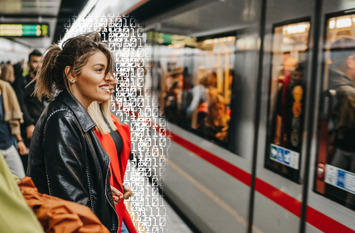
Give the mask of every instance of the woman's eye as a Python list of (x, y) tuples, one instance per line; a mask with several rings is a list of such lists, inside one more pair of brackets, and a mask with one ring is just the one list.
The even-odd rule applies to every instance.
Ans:
[(96, 70), (98, 72), (100, 72), (104, 69), (101, 68)]

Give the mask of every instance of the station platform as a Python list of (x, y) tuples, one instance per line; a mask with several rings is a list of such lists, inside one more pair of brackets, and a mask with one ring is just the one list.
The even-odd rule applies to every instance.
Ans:
[(172, 233), (191, 233), (193, 232), (177, 213), (174, 209), (164, 198), (165, 194), (161, 195), (157, 187), (152, 185), (146, 176), (134, 166), (134, 162), (130, 161), (127, 167), (125, 178), (125, 180), (131, 180), (140, 184), (140, 188), (136, 186), (132, 187), (133, 193), (131, 198), (125, 202), (127, 209), (130, 213), (132, 219), (138, 232), (143, 233), (157, 232)]

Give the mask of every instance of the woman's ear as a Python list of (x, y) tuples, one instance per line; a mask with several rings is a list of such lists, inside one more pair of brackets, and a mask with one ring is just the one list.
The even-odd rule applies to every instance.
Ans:
[(75, 80), (75, 78), (72, 71), (72, 67), (70, 66), (66, 66), (64, 71), (65, 71), (66, 78), (67, 78), (69, 82), (74, 82), (71, 80)]

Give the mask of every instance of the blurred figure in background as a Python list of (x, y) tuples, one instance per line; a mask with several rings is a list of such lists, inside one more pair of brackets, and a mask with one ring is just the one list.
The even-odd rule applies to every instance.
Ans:
[[(297, 64), (297, 59), (291, 57), (289, 52), (283, 52), (283, 60), (282, 67), (279, 71), (277, 75), (277, 89), (275, 101), (275, 109), (273, 113), (272, 122), (272, 129), (275, 129), (271, 136), (272, 142), (277, 145), (284, 146), (287, 140), (287, 137), (285, 133), (285, 123), (287, 119), (287, 115), (289, 114), (287, 107), (287, 101), (290, 94), (289, 90), (290, 74), (294, 71)], [(291, 111), (292, 113), (292, 108)]]
[(19, 177), (19, 178), (23, 178), (25, 175), (24, 169), (16, 147), (13, 145), (15, 144), (19, 150), (21, 155), (24, 155), (26, 152), (26, 147), (22, 139), (20, 132), (20, 124), (23, 120), (21, 110), (14, 91), (10, 84), (6, 81), (0, 80), (0, 152), (4, 157), (12, 173)]
[[(15, 80), (23, 78), (22, 76), (24, 67), (24, 59), (21, 60), (15, 64), (13, 66), (15, 78)], [(14, 90), (15, 88), (13, 84)]]
[(177, 69), (167, 74), (166, 80), (166, 87), (167, 89), (163, 96), (164, 96), (164, 112), (168, 120), (175, 124), (180, 123), (181, 119), (181, 114), (180, 114), (182, 98), (183, 78), (182, 73), (182, 69)]
[(178, 99), (179, 89), (178, 82), (174, 82), (166, 93), (164, 100), (165, 100), (164, 112), (166, 116), (167, 119), (173, 123), (177, 123), (179, 119), (178, 106)]
[[(14, 85), (15, 91), (23, 113), (24, 122), (21, 126), (21, 132), (26, 146), (29, 147), (31, 142), (31, 140), (36, 123), (43, 111), (45, 107), (44, 103), (40, 101), (37, 97), (33, 95), (36, 82), (35, 81), (31, 83), (31, 81), (35, 78), (41, 67), (41, 59), (42, 53), (37, 50), (33, 50), (28, 57), (28, 62), (29, 72), (27, 76), (15, 79)], [(27, 168), (27, 163), (28, 155), (21, 157), (24, 165), (26, 171)]]
[(287, 88), (290, 76), (290, 73), (294, 68), (298, 61), (296, 58), (292, 57), (290, 51), (284, 51), (282, 57), (282, 62), (281, 67), (278, 72), (277, 75), (278, 81), (284, 83), (285, 88)]
[(35, 96), (33, 95), (36, 82), (30, 83), (36, 76), (41, 67), (41, 59), (42, 53), (37, 50), (33, 50), (29, 55), (29, 59), (28, 63), (29, 69), (29, 73), (24, 79), (24, 86), (22, 87), (24, 91), (23, 100), (21, 107), (23, 109), (24, 117), (24, 124), (26, 128), (26, 137), (30, 143), (34, 129), (35, 124), (42, 113), (45, 107), (43, 103)]
[(285, 136), (284, 145), (288, 148), (297, 151), (301, 151), (302, 141), (303, 124), (304, 120), (305, 112), (305, 100), (306, 86), (304, 81), (305, 63), (301, 62), (295, 65), (295, 69), (290, 73), (290, 77), (287, 89), (285, 98), (286, 104), (285, 103), (286, 111), (284, 122), (284, 132)]
[(14, 70), (12, 65), (10, 64), (12, 63), (6, 63), (8, 64), (3, 64), (1, 67), (1, 72), (0, 79), (4, 81), (5, 81), (9, 82), (12, 85), (15, 80)]
[(275, 110), (274, 115), (274, 122), (276, 125), (276, 129), (272, 138), (274, 139), (274, 143), (278, 145), (287, 147), (287, 148), (295, 151), (300, 152), (301, 148), (304, 114), (304, 104), (305, 86), (303, 78), (305, 66), (303, 62), (295, 64), (294, 70), (290, 71), (289, 78), (286, 90), (280, 88), (277, 94), (277, 101)]
[[(193, 88), (190, 91), (190, 96), (191, 101), (189, 105), (186, 110), (187, 115), (190, 116), (192, 115), (194, 111), (197, 111), (197, 125), (191, 127), (197, 129), (202, 125), (204, 120), (208, 113), (208, 108), (209, 96), (212, 95), (216, 94), (215, 89), (212, 84), (214, 84), (212, 74), (208, 72), (202, 76), (199, 81), (199, 85), (197, 85)], [(192, 125), (196, 125), (193, 122)]]
[(209, 112), (207, 116), (204, 120), (202, 127), (202, 133), (207, 139), (211, 140), (224, 147), (226, 147), (228, 143), (228, 138), (229, 122), (230, 118), (227, 113), (224, 99), (221, 95), (217, 95), (210, 99), (209, 106)]
[[(354, 141), (355, 135), (355, 39), (350, 37), (343, 37), (335, 41), (331, 46), (331, 58), (332, 62), (329, 74), (329, 89), (335, 90), (337, 102), (332, 116), (334, 128), (331, 135), (332, 157), (330, 164), (353, 173), (355, 172), (355, 145)], [(351, 208), (355, 208), (355, 194), (347, 192), (345, 196), (345, 204)]]

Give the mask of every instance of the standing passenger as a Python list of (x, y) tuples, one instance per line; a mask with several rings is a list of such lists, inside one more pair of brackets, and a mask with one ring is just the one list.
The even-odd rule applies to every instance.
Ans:
[(34, 91), (35, 82), (30, 83), (36, 76), (40, 69), (41, 65), (41, 59), (42, 53), (37, 50), (33, 50), (29, 55), (28, 59), (29, 72), (27, 76), (20, 78), (15, 80), (14, 87), (22, 110), (24, 115), (24, 119), (25, 135), (23, 135), (26, 141), (25, 140), (26, 145), (30, 146), (30, 140), (32, 136), (36, 122), (42, 113), (45, 107), (43, 103), (37, 97), (32, 95)]
[[(0, 152), (4, 157), (12, 173), (22, 179), (25, 175), (25, 173), (19, 154), (17, 150), (18, 149), (21, 155), (25, 154), (26, 150), (26, 147), (21, 137), (20, 130), (20, 122), (23, 122), (22, 113), (20, 107), (16, 98), (15, 93), (10, 84), (6, 81), (0, 80)], [(15, 148), (14, 143), (17, 147), (17, 149)], [(13, 142), (15, 138), (16, 143)]]
[[(214, 87), (212, 86), (214, 81), (213, 80), (212, 73), (206, 73), (199, 81), (199, 85), (197, 85), (192, 89), (190, 91), (192, 95), (191, 102), (187, 108), (186, 112), (189, 117), (197, 108), (197, 127), (193, 126), (191, 127), (194, 128), (198, 128), (203, 125), (204, 120), (205, 118), (208, 114), (208, 103), (210, 95), (214, 95), (217, 94)], [(193, 122), (192, 125), (194, 125)]]
[[(35, 82), (30, 83), (36, 76), (41, 66), (41, 59), (42, 53), (35, 49), (30, 53), (28, 57), (28, 61), (29, 73), (25, 76), (16, 77), (15, 81), (13, 84), (23, 115), (24, 121), (21, 125), (21, 129), (22, 137), (26, 146), (29, 147), (31, 142), (32, 135), (37, 121), (45, 108), (44, 103), (40, 101), (37, 97), (33, 95), (35, 84)], [(21, 157), (23, 163), (26, 171), (27, 168), (28, 156), (26, 155)]]
[(219, 145), (224, 147), (228, 147), (228, 137), (229, 123), (230, 119), (226, 111), (226, 107), (224, 99), (221, 95), (218, 95), (211, 99), (209, 105), (209, 109), (207, 117), (204, 119), (204, 123), (201, 127), (202, 135), (206, 138), (215, 142)]
[[(335, 41), (331, 46), (331, 57), (332, 63), (329, 72), (329, 89), (335, 90), (337, 101), (334, 113), (332, 116), (334, 127), (332, 135), (333, 139), (331, 143), (334, 150), (330, 164), (344, 170), (355, 173), (355, 145), (354, 141), (355, 135), (355, 39), (350, 37), (343, 37)], [(355, 193), (346, 192), (345, 204), (351, 208), (355, 208)], [(331, 195), (336, 195), (340, 196), (336, 193)]]
[(0, 79), (8, 82), (12, 85), (15, 79), (13, 65), (12, 67), (11, 63), (7, 63), (9, 64), (5, 64), (1, 66), (1, 70), (2, 70), (0, 77)]
[(31, 176), (40, 193), (44, 193), (55, 196), (87, 206), (95, 213), (103, 224), (113, 233), (118, 233), (119, 223), (114, 205), (118, 203), (122, 195), (118, 190), (110, 186), (110, 173), (109, 169), (110, 159), (105, 152), (97, 138), (94, 131), (95, 124), (90, 117), (87, 111), (88, 106), (94, 101), (103, 102), (109, 100), (113, 91), (110, 84), (113, 80), (111, 72), (112, 68), (112, 55), (105, 45), (100, 42), (100, 36), (94, 32), (69, 39), (64, 43), (62, 49), (57, 45), (52, 45), (47, 51), (43, 59), (43, 65), (36, 79), (35, 93), (41, 100), (43, 96), (51, 100), (56, 92), (60, 92), (46, 108), (38, 121), (32, 138), (29, 156), (28, 175)]

